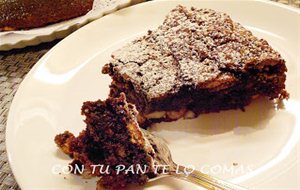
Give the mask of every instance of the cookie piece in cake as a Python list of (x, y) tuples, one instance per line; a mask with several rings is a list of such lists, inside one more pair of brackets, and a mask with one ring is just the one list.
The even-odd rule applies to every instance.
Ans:
[[(117, 98), (109, 98), (105, 101), (85, 102), (82, 108), (82, 113), (85, 117), (86, 129), (81, 132), (78, 137), (67, 131), (55, 137), (55, 142), (66, 154), (70, 155), (73, 159), (72, 165), (80, 168), (84, 167), (85, 170), (83, 174), (85, 177), (90, 176), (96, 176), (100, 177), (97, 186), (100, 190), (102, 186), (108, 189), (123, 189), (129, 184), (143, 184), (147, 182), (150, 177), (154, 177), (154, 165), (155, 153), (152, 146), (142, 132), (137, 123), (137, 111), (134, 105), (127, 103), (124, 93)], [(105, 172), (108, 167), (108, 172)], [(130, 167), (134, 168), (132, 171)]]
[(162, 25), (152, 31), (117, 50), (113, 53), (110, 62), (103, 67), (102, 72), (111, 76), (113, 80), (110, 86), (110, 96), (117, 96), (121, 92), (125, 92), (129, 102), (135, 104), (140, 113), (138, 122), (146, 124), (155, 122), (176, 120), (182, 117), (187, 118), (193, 118), (202, 113), (213, 112), (230, 109), (240, 109), (249, 104), (254, 97), (265, 96), (271, 99), (281, 99), (289, 97), (285, 87), (286, 74), (287, 68), (281, 55), (270, 46), (267, 41), (258, 38), (238, 23), (233, 21), (227, 14), (208, 9), (187, 8), (182, 6), (176, 6), (166, 17)]

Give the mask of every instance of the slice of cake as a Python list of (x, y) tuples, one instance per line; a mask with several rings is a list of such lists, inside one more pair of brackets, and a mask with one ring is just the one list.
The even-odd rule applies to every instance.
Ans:
[(109, 63), (104, 66), (102, 72), (111, 76), (113, 80), (110, 86), (110, 96), (118, 96), (120, 92), (125, 92), (129, 102), (134, 103), (140, 113), (139, 122), (145, 125), (155, 122), (176, 120), (182, 117), (187, 118), (193, 118), (202, 113), (215, 112), (222, 110), (244, 108), (254, 97), (265, 96), (271, 99), (280, 99), (287, 98), (288, 94), (285, 89), (286, 72), (287, 70), (285, 62), (280, 55), (264, 40), (256, 37), (238, 23), (234, 22), (227, 14), (208, 9), (186, 8), (182, 6), (178, 6), (167, 15), (162, 25), (114, 52)]
[(84, 172), (82, 173), (85, 177), (94, 176), (100, 177), (97, 186), (100, 190), (102, 186), (108, 189), (123, 189), (129, 184), (144, 184), (150, 177), (154, 177), (155, 151), (146, 138), (139, 127), (136, 119), (137, 113), (135, 106), (126, 102), (125, 94), (121, 94), (119, 98), (109, 98), (105, 101), (99, 100), (95, 102), (85, 102), (82, 108), (82, 113), (85, 117), (86, 129), (81, 132), (78, 137), (67, 131), (55, 137), (55, 142), (66, 154), (70, 155), (73, 159), (72, 165), (76, 168), (80, 168), (84, 167)]

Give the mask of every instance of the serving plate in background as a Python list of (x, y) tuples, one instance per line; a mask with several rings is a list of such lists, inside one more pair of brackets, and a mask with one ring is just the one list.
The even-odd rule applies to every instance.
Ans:
[(49, 42), (54, 40), (63, 38), (84, 25), (107, 14), (108, 14), (135, 3), (141, 2), (144, 0), (94, 0), (93, 9), (86, 14), (78, 17), (60, 22), (42, 27), (35, 28), (27, 30), (23, 30), (11, 31), (0, 32), (0, 51), (5, 51), (13, 49), (22, 48), (29, 46), (37, 45), (44, 42)]

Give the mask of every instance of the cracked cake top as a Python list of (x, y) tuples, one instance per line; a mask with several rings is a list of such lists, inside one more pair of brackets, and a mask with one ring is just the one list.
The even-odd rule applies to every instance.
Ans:
[(156, 29), (137, 39), (118, 50), (113, 53), (112, 58), (109, 63), (105, 65), (102, 72), (121, 76), (124, 80), (128, 80), (133, 84), (135, 89), (143, 92), (146, 96), (148, 100), (158, 98), (167, 94), (177, 93), (182, 87), (187, 86), (194, 88), (221, 89), (230, 86), (236, 79), (234, 72), (246, 72), (248, 68), (255, 67), (262, 68), (266, 65), (284, 64), (284, 60), (281, 58), (280, 54), (272, 49), (265, 40), (258, 38), (239, 24), (233, 21), (227, 14), (208, 9), (187, 8), (179, 5), (169, 13), (163, 23)]

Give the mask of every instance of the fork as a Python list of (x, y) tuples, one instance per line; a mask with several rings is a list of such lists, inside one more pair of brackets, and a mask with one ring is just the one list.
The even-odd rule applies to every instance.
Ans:
[(172, 176), (201, 186), (207, 189), (218, 190), (246, 190), (246, 188), (239, 186), (210, 175), (201, 172), (196, 170), (186, 173), (186, 167), (176, 164), (172, 159), (171, 153), (167, 145), (164, 140), (159, 137), (154, 135), (148, 131), (141, 129), (144, 135), (149, 141), (153, 148), (155, 152), (154, 161), (155, 159), (156, 164), (161, 165), (168, 166), (168, 170), (161, 173), (161, 169), (159, 175), (151, 180), (155, 180), (157, 177)]

